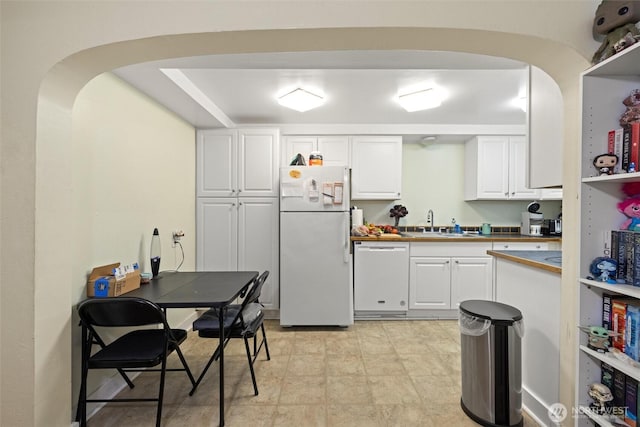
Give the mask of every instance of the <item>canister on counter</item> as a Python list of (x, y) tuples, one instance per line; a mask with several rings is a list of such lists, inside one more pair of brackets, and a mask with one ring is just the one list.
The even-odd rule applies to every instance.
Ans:
[(318, 151), (314, 151), (309, 154), (309, 166), (322, 166), (323, 164), (323, 158), (322, 154)]

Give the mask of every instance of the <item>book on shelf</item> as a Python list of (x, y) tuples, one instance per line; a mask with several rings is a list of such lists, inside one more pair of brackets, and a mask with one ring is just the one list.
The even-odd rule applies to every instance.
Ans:
[(637, 404), (638, 394), (638, 382), (634, 377), (627, 376), (625, 383), (625, 404), (626, 408), (624, 420), (630, 427), (636, 427), (637, 419), (637, 412), (638, 408)]
[(626, 380), (627, 376), (621, 371), (615, 369), (613, 379), (613, 388), (611, 390), (613, 397), (612, 406), (617, 408), (621, 408), (626, 406)]
[(625, 132), (625, 128), (621, 129), (622, 137), (622, 157), (621, 161), (622, 165), (621, 166), (622, 172), (628, 172), (631, 159), (631, 150), (629, 134), (628, 132)]
[(629, 140), (630, 150), (630, 162), (634, 162), (635, 167), (635, 171), (640, 170), (638, 164), (640, 157), (640, 122), (633, 122), (624, 128), (625, 139), (627, 136)]
[(611, 329), (615, 334), (611, 339), (613, 347), (625, 353), (625, 334), (627, 310), (629, 305), (634, 305), (634, 303), (640, 303), (638, 300), (628, 297), (617, 297), (612, 299), (611, 318), (612, 327)]
[(602, 326), (607, 330), (612, 330), (611, 327), (612, 318), (611, 307), (612, 299), (616, 296), (613, 294), (603, 293)]
[(635, 286), (640, 286), (640, 233), (627, 230), (611, 230), (611, 258), (615, 259), (617, 263), (616, 276), (618, 283), (624, 283)]
[(640, 306), (632, 304), (627, 304), (626, 310), (625, 325), (624, 348), (625, 354), (636, 361), (640, 360), (640, 346), (639, 342), (640, 338)]
[(601, 363), (601, 384), (607, 386), (612, 393), (613, 397), (612, 401), (606, 403), (607, 413), (615, 416), (624, 421), (631, 426), (637, 426), (637, 419), (639, 406), (638, 401), (640, 397), (639, 390), (639, 382), (636, 378), (627, 375), (603, 361)]
[(621, 173), (623, 169), (622, 170), (623, 148), (623, 132), (622, 128), (614, 129), (614, 149), (613, 153), (618, 156), (618, 162), (614, 168), (614, 173)]

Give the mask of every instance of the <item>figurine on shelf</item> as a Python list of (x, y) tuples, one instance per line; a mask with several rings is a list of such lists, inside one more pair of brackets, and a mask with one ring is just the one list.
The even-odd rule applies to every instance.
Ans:
[(591, 349), (598, 352), (603, 353), (608, 352), (611, 345), (609, 338), (621, 335), (620, 334), (606, 329), (600, 326), (590, 326), (586, 327), (582, 326), (578, 326), (582, 331), (588, 333), (589, 337), (587, 346)]
[(640, 231), (640, 182), (628, 182), (623, 184), (622, 188), (622, 192), (628, 196), (628, 197), (617, 204), (618, 211), (624, 214), (628, 217), (619, 229), (634, 231)]
[(613, 400), (613, 396), (610, 389), (605, 385), (601, 383), (592, 383), (589, 387), (588, 395), (594, 400), (590, 405), (591, 409), (598, 414), (602, 414), (606, 412), (607, 404)]
[(594, 54), (592, 60), (592, 64), (596, 64), (618, 53), (636, 43), (640, 37), (640, 29), (637, 25), (640, 20), (640, 5), (634, 1), (603, 0), (598, 7), (594, 18), (592, 30), (595, 40), (602, 40), (602, 44)]
[(612, 175), (615, 167), (619, 160), (617, 155), (610, 153), (603, 154), (596, 156), (593, 160), (593, 164), (595, 168), (599, 171), (600, 175)]
[(590, 268), (590, 272), (593, 276), (595, 280), (612, 284), (616, 284), (616, 273), (618, 264), (616, 260), (612, 258), (608, 257), (598, 257), (591, 262)]

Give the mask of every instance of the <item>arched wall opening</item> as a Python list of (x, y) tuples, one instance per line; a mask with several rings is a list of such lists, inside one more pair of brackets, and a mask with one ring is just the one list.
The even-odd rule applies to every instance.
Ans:
[[(66, 58), (53, 67), (42, 83), (38, 104), (35, 170), (35, 229), (34, 302), (32, 307), (15, 309), (6, 304), (2, 309), (10, 311), (20, 324), (33, 324), (34, 335), (19, 338), (24, 345), (33, 347), (33, 367), (27, 366), (30, 361), (15, 361), (15, 365), (34, 372), (31, 392), (35, 403), (34, 425), (57, 424), (53, 419), (66, 422), (72, 418), (71, 409), (74, 404), (71, 389), (72, 366), (71, 339), (74, 327), (73, 300), (69, 289), (71, 260), (58, 246), (65, 236), (64, 230), (72, 228), (74, 219), (67, 214), (73, 191), (70, 160), (71, 112), (75, 98), (84, 85), (97, 75), (124, 65), (173, 57), (236, 53), (340, 50), (435, 50), (465, 52), (510, 58), (537, 66), (554, 78), (563, 92), (565, 100), (565, 160), (577, 163), (577, 144), (566, 142), (578, 140), (578, 75), (588, 64), (586, 59), (566, 45), (549, 40), (517, 34), (450, 28), (344, 28), (240, 31), (171, 35), (119, 42), (84, 50)], [(567, 390), (560, 395), (572, 400), (573, 353), (572, 337), (562, 336), (567, 345), (565, 349), (566, 369), (562, 370)], [(563, 306), (574, 307), (570, 273), (563, 277)], [(565, 169), (565, 192), (577, 195), (577, 183), (571, 183), (571, 167)], [(567, 204), (564, 209), (565, 218), (576, 217), (575, 208)], [(570, 324), (574, 309), (568, 309), (563, 324)], [(576, 238), (569, 230), (563, 238), (569, 242)], [(56, 372), (50, 371), (51, 362), (62, 368)], [(565, 263), (566, 271), (572, 271), (572, 261)], [(54, 275), (59, 285), (52, 286), (50, 279)]]

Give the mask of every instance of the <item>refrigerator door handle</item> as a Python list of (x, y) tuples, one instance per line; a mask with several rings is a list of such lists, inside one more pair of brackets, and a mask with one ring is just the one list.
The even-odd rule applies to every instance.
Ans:
[(350, 231), (349, 226), (350, 214), (347, 210), (344, 215), (344, 235), (343, 233), (344, 239), (344, 246), (343, 259), (344, 263), (349, 263), (350, 253), (349, 247), (350, 245)]

